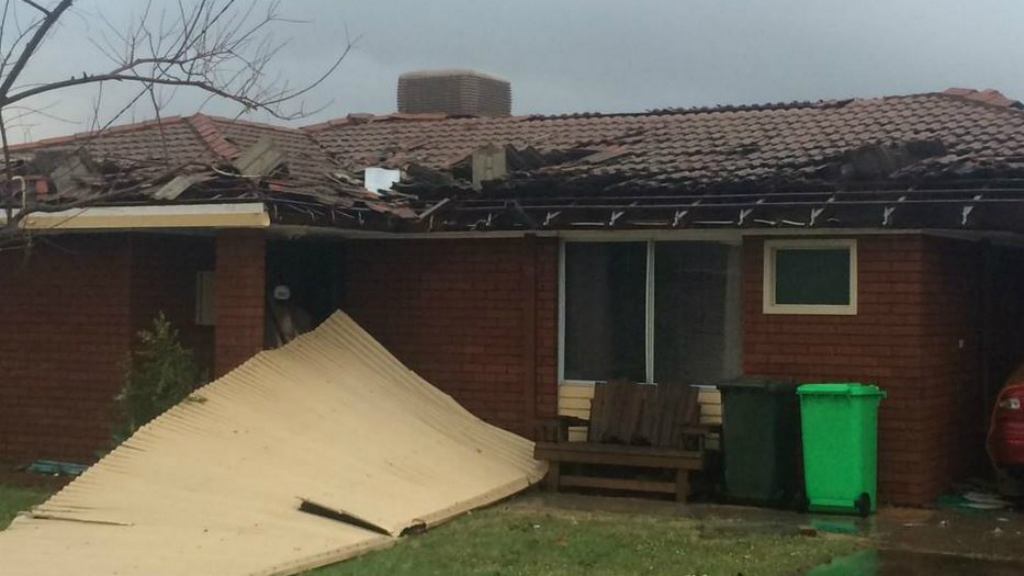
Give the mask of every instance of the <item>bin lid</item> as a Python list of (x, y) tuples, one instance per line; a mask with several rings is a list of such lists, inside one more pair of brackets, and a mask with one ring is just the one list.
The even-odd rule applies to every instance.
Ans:
[(797, 390), (797, 394), (802, 395), (836, 395), (859, 396), (885, 396), (885, 392), (875, 385), (866, 385), (859, 383), (814, 383), (801, 385)]
[(796, 382), (762, 377), (747, 376), (732, 379), (720, 382), (715, 384), (717, 388), (727, 390), (755, 390), (770, 393), (775, 393), (790, 394), (794, 393), (798, 385)]

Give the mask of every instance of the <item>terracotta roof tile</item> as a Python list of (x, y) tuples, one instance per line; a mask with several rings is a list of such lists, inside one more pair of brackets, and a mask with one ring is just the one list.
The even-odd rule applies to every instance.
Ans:
[(566, 174), (615, 174), (640, 177), (659, 183), (767, 178), (806, 169), (868, 145), (890, 145), (923, 140), (941, 140), (950, 158), (1004, 158), (1024, 155), (1024, 114), (1017, 103), (996, 92), (953, 89), (943, 93), (792, 104), (663, 110), (631, 114), (582, 114), (555, 116), (453, 117), (437, 114), (354, 115), (299, 129), (200, 115), (176, 117), (113, 128), (95, 137), (83, 134), (17, 146), (17, 151), (86, 142), (95, 157), (154, 162), (168, 157), (206, 162), (227, 161), (267, 135), (286, 153), (290, 176), (300, 182), (316, 182), (337, 164), (355, 170), (370, 166), (400, 167), (412, 163), (444, 170), (466, 158), (477, 148), (491, 144), (533, 147), (543, 151), (577, 149), (604, 152), (606, 156), (558, 167)]
[[(341, 162), (355, 168), (371, 165), (392, 154), (400, 154), (402, 159), (442, 170), (485, 144), (511, 144), (517, 147), (532, 146), (542, 150), (593, 146), (602, 149), (618, 146), (624, 151), (592, 171), (603, 174), (616, 164), (618, 169), (639, 174), (670, 174), (677, 179), (733, 179), (755, 174), (762, 175), (820, 161), (870, 144), (887, 145), (910, 141), (940, 139), (953, 155), (1007, 156), (1024, 154), (1024, 113), (1010, 109), (1012, 101), (994, 91), (979, 92), (958, 90), (944, 93), (805, 104), (659, 111), (643, 114), (497, 117), (493, 118), (405, 118), (395, 115), (321, 124), (307, 130)], [(410, 142), (420, 143), (414, 150), (407, 147)]]
[(334, 166), (334, 162), (308, 133), (297, 129), (199, 114), (186, 117), (177, 116), (109, 128), (99, 133), (82, 133), (16, 145), (11, 149), (19, 154), (45, 148), (83, 146), (97, 159), (128, 163), (191, 164), (226, 163), (238, 157), (245, 149), (254, 144), (263, 136), (269, 136), (286, 153), (290, 177), (300, 182), (318, 182)]

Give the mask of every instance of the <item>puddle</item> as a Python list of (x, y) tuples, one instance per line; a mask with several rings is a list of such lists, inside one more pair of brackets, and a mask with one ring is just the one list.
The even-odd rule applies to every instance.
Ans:
[(988, 560), (957, 556), (899, 551), (866, 551), (857, 554), (837, 559), (828, 564), (820, 566), (808, 572), (806, 576), (1011, 576), (1019, 576), (1024, 573), (1024, 563)]

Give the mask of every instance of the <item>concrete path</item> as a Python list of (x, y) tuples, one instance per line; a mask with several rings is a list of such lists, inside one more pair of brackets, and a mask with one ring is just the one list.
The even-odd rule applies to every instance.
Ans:
[(885, 508), (869, 519), (825, 515), (803, 514), (780, 510), (711, 504), (681, 504), (656, 500), (531, 492), (516, 499), (512, 505), (528, 508), (549, 508), (659, 515), (708, 521), (708, 528), (725, 533), (772, 532), (782, 534), (792, 534), (804, 532), (840, 533), (868, 539), (869, 550), (856, 556), (835, 561), (833, 566), (825, 566), (811, 572), (811, 576), (843, 576), (855, 574), (862, 576), (913, 576), (918, 574), (932, 576), (1024, 576), (1024, 514), (1008, 511), (995, 512), (954, 509), (917, 509)]

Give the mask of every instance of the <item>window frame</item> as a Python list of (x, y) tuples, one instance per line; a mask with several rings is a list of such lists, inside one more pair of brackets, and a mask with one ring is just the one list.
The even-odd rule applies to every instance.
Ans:
[[(765, 240), (763, 250), (763, 263), (762, 310), (763, 314), (785, 315), (815, 315), (852, 316), (858, 314), (858, 263), (857, 240), (853, 238), (831, 238), (827, 239), (805, 239)], [(804, 250), (826, 250), (845, 249), (849, 251), (849, 304), (778, 304), (775, 299), (776, 279), (776, 259), (778, 251), (787, 249)]]
[[(655, 308), (655, 260), (656, 246), (658, 242), (688, 241), (686, 239), (670, 238), (663, 239), (646, 237), (642, 238), (561, 238), (558, 245), (558, 270), (557, 369), (558, 386), (593, 386), (597, 381), (592, 380), (566, 379), (565, 374), (566, 323), (566, 245), (571, 242), (576, 243), (594, 242), (605, 243), (613, 242), (632, 243), (644, 243), (646, 247), (647, 271), (645, 287), (646, 293), (645, 320), (645, 379), (644, 384), (657, 385), (654, 378), (655, 362), (654, 348), (655, 334), (654, 320)], [(737, 289), (742, 291), (742, 253), (736, 260)], [(702, 239), (692, 241), (711, 241), (742, 248), (742, 241), (727, 241), (719, 239), (708, 240)], [(742, 334), (742, 318), (740, 318), (740, 334)], [(742, 294), (738, 293), (738, 299), (742, 301)], [(741, 311), (736, 312), (742, 317)]]
[(194, 314), (193, 323), (198, 326), (216, 326), (216, 321), (215, 302), (216, 290), (215, 273), (211, 270), (200, 270), (196, 272), (195, 291)]

